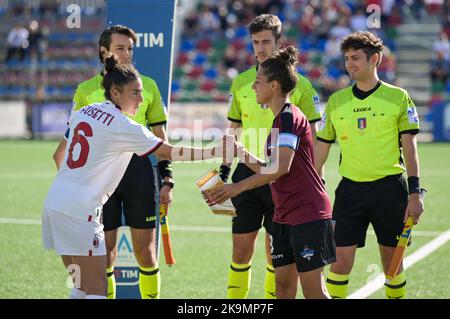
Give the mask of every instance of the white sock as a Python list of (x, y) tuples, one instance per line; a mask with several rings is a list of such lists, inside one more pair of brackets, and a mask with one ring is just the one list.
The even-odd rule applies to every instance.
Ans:
[(85, 299), (86, 295), (86, 293), (82, 290), (78, 289), (74, 287), (74, 289), (73, 287), (69, 296), (69, 299)]
[(107, 297), (102, 295), (87, 295), (86, 294), (85, 299), (107, 299)]

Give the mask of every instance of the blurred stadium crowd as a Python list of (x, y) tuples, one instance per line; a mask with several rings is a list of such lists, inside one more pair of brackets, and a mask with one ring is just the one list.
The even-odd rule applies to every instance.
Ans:
[[(433, 46), (434, 56), (430, 64), (433, 96), (450, 91), (448, 77), (450, 66), (450, 0), (438, 1), (409, 0), (225, 0), (206, 0), (198, 2), (183, 14), (183, 21), (176, 21), (181, 34), (174, 59), (171, 101), (186, 102), (227, 101), (231, 81), (235, 76), (255, 63), (247, 25), (257, 14), (270, 13), (278, 15), (283, 22), (285, 38), (283, 43), (296, 45), (301, 49), (299, 71), (310, 79), (324, 101), (335, 91), (349, 85), (350, 79), (346, 74), (338, 44), (342, 38), (353, 31), (368, 29), (366, 7), (374, 3), (381, 8), (381, 29), (373, 29), (384, 41), (386, 47), (382, 64), (379, 70), (381, 79), (396, 84), (397, 27), (403, 23), (405, 17), (412, 17), (418, 21), (425, 15), (431, 14), (440, 16), (442, 31)], [(45, 0), (9, 0), (6, 6), (0, 6), (1, 33), (0, 50), (0, 99), (25, 99), (33, 101), (70, 101), (78, 83), (93, 76), (100, 68), (97, 55), (98, 35), (105, 26), (105, 4), (104, 0), (86, 1), (89, 5), (82, 6), (83, 27), (79, 29), (68, 29), (65, 24), (67, 17), (67, 1)], [(180, 0), (178, 4), (182, 6), (189, 0)]]

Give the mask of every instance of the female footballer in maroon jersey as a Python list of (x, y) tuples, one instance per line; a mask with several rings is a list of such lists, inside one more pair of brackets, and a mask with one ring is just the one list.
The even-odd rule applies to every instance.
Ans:
[(268, 105), (275, 115), (271, 133), (267, 139), (266, 148), (267, 161), (263, 161), (246, 151), (241, 144), (236, 147), (238, 158), (252, 169), (256, 174), (236, 184), (229, 184), (205, 193), (211, 203), (214, 204), (236, 196), (242, 192), (270, 183), (272, 195), (275, 206), (275, 213), (273, 219), (271, 241), (271, 254), (275, 270), (277, 298), (296, 298), (298, 277), (300, 281), (305, 298), (330, 298), (325, 286), (322, 267), (335, 261), (335, 245), (331, 217), (331, 205), (322, 181), (314, 168), (313, 141), (310, 124), (304, 114), (296, 107), (289, 103), (289, 94), (295, 86), (297, 79), (295, 67), (297, 60), (297, 50), (291, 46), (275, 52), (272, 57), (260, 64), (253, 88), (256, 92), (258, 103)]

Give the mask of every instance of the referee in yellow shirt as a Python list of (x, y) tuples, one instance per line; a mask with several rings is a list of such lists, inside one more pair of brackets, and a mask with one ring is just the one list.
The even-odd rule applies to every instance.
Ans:
[[(266, 230), (266, 249), (267, 267), (265, 279), (265, 299), (275, 298), (275, 279), (270, 250), (270, 231), (274, 210), (274, 206), (269, 185), (265, 185), (255, 189), (247, 191), (232, 199), (233, 203), (237, 210), (237, 216), (233, 220), (232, 228), (233, 238), (233, 244), (232, 261), (229, 272), (227, 291), (227, 298), (234, 299), (247, 298), (251, 279), (251, 262), (258, 232), (262, 225)], [(265, 144), (274, 120), (274, 115), (271, 109), (266, 106), (257, 104), (255, 91), (251, 88), (256, 79), (257, 67), (253, 67), (238, 75), (233, 81), (230, 92), (230, 108), (228, 114), (231, 129), (240, 129), (241, 133), (241, 141), (250, 152), (260, 158), (265, 158), (264, 151)], [(282, 24), (277, 16), (270, 14), (262, 14), (254, 19), (249, 26), (254, 53), (259, 64), (268, 59), (281, 45)], [(308, 119), (311, 124), (313, 136), (315, 136), (315, 123), (321, 118), (319, 97), (309, 81), (304, 77), (298, 74), (297, 84), (290, 96), (290, 102), (298, 106)], [(254, 174), (252, 170), (243, 163), (238, 163), (231, 180), (236, 183)], [(225, 163), (220, 168), (221, 178), (226, 182), (230, 172), (230, 164)]]
[[(319, 173), (327, 158), (331, 144), (336, 141), (339, 143), (341, 154), (339, 169), (342, 179), (336, 191), (333, 213), (337, 251), (337, 261), (331, 265), (327, 280), (327, 288), (332, 298), (346, 298), (349, 276), (353, 265), (357, 247), (363, 247), (365, 243), (366, 231), (370, 222), (375, 230), (383, 267), (386, 274), (404, 224), (408, 216), (412, 216), (415, 225), (423, 211), (422, 190), (419, 184), (419, 164), (416, 140), (416, 135), (419, 131), (419, 121), (415, 105), (405, 90), (378, 80), (377, 70), (382, 58), (383, 42), (370, 32), (356, 32), (343, 39), (340, 50), (344, 53), (346, 69), (356, 84), (352, 86), (336, 92), (330, 97), (319, 127), (315, 152), (316, 169)], [(386, 287), (386, 297), (392, 299), (404, 298), (406, 293), (406, 277), (402, 266), (398, 274)], [(403, 174), (406, 170), (408, 178), (407, 183)]]

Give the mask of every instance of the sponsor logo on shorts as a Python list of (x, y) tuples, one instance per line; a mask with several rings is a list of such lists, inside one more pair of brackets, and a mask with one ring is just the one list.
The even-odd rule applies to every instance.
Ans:
[(311, 259), (314, 255), (315, 254), (315, 250), (314, 249), (310, 249), (307, 245), (305, 245), (303, 250), (304, 251), (300, 252), (300, 256), (310, 261)]
[(274, 260), (279, 259), (284, 257), (284, 255), (282, 254), (279, 254), (275, 255), (271, 255), (273, 261)]

